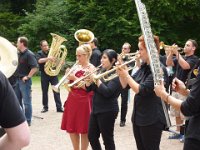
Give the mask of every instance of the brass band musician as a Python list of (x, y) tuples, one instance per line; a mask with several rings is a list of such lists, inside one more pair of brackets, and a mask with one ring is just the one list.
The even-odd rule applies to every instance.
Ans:
[[(77, 150), (80, 149), (79, 146), (83, 150), (87, 150), (89, 144), (88, 137), (88, 128), (89, 118), (91, 110), (91, 101), (92, 95), (86, 91), (84, 84), (79, 86), (77, 85), (71, 88), (71, 90), (68, 95), (67, 99), (64, 105), (64, 111), (62, 119), (61, 128), (63, 130), (67, 130), (65, 131), (69, 133), (73, 148)], [(95, 67), (90, 63), (89, 62), (90, 57), (92, 52), (92, 50), (89, 44), (84, 44), (79, 46), (76, 50), (76, 58), (78, 62), (78, 64), (72, 67), (73, 71), (71, 71), (71, 73), (68, 77), (68, 79), (71, 83), (84, 76), (85, 74), (93, 71)], [(81, 143), (80, 141), (81, 138)]]

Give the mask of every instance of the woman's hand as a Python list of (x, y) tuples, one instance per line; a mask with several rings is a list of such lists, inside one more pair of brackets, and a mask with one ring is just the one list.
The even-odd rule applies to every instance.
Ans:
[(165, 88), (164, 85), (163, 81), (162, 80), (160, 85), (156, 85), (154, 89), (155, 92), (157, 96), (161, 98), (163, 101), (164, 99), (164, 97), (167, 97), (165, 96), (169, 94), (167, 93)]

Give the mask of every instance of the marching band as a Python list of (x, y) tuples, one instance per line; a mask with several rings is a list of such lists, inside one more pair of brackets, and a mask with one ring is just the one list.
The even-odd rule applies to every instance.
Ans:
[[(197, 42), (192, 39), (188, 39), (185, 44), (184, 49), (175, 45), (166, 45), (162, 42), (159, 42), (159, 37), (151, 34), (150, 24), (148, 24), (146, 10), (139, 0), (135, 0), (141, 23), (143, 34), (138, 39), (138, 51), (135, 53), (124, 53), (118, 54), (114, 49), (106, 49), (101, 53), (97, 47), (97, 39), (92, 32), (86, 29), (81, 29), (75, 32), (74, 37), (80, 43), (76, 50), (76, 62), (71, 68), (66, 70), (65, 75), (58, 82), (58, 75), (65, 61), (67, 54), (67, 49), (62, 44), (67, 39), (51, 32), (53, 38), (50, 50), (46, 40), (40, 41), (41, 51), (38, 51), (36, 57), (28, 48), (28, 39), (25, 37), (19, 37), (17, 43), (17, 48), (15, 47), (4, 38), (0, 37), (0, 52), (5, 52), (12, 56), (7, 59), (0, 58), (1, 63), (0, 70), (4, 74), (0, 73), (1, 99), (0, 104), (0, 125), (6, 129), (0, 143), (0, 149), (12, 144), (6, 143), (7, 135), (12, 136), (11, 132), (8, 128), (14, 128), (13, 133), (15, 141), (17, 135), (22, 138), (20, 134), (25, 134), (28, 140), (19, 139), (21, 145), (14, 144), (20, 149), (29, 143), (30, 135), (27, 127), (32, 125), (32, 111), (31, 88), (32, 82), (31, 77), (36, 73), (39, 65), (41, 74), (42, 96), (42, 102), (43, 108), (41, 113), (47, 113), (49, 108), (48, 105), (48, 91), (49, 83), (51, 83), (57, 111), (63, 113), (60, 128), (69, 134), (74, 150), (87, 150), (90, 144), (93, 150), (101, 150), (102, 148), (99, 138), (102, 136), (104, 146), (106, 150), (115, 150), (114, 132), (115, 122), (119, 112), (118, 99), (123, 90), (126, 89), (125, 115), (121, 118), (120, 127), (125, 126), (127, 108), (128, 92), (129, 89), (133, 91), (136, 96), (129, 98), (134, 101), (131, 120), (133, 128), (133, 132), (138, 150), (159, 150), (162, 133), (164, 131), (171, 131), (171, 121), (168, 112), (175, 118), (177, 128), (173, 135), (169, 136), (169, 139), (180, 139), (184, 144), (184, 150), (198, 150), (200, 146), (200, 104), (199, 100), (200, 92), (200, 75), (195, 75), (192, 71), (199, 68), (199, 60), (195, 53), (198, 46)], [(66, 87), (68, 94), (63, 106), (62, 105), (59, 93), (61, 84)], [(7, 112), (4, 103), (11, 105), (11, 99), (14, 99), (13, 111), (6, 117), (3, 111)], [(6, 80), (12, 75), (16, 78), (16, 84), (11, 87)], [(161, 56), (160, 52), (160, 48), (165, 50), (167, 56)], [(123, 46), (128, 46), (130, 50), (130, 44), (126, 42)], [(138, 68), (133, 74), (129, 73), (137, 67)], [(193, 77), (195, 79), (192, 84), (188, 85)], [(10, 96), (5, 93), (5, 91), (11, 92)], [(19, 129), (24, 129), (23, 133), (19, 132)], [(16, 59), (17, 53), (18, 48), (18, 62)], [(5, 63), (10, 66), (4, 68)], [(13, 119), (12, 115), (18, 117)]]

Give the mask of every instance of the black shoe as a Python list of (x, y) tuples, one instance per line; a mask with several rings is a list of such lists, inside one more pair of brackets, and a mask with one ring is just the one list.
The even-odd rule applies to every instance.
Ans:
[(31, 122), (27, 122), (29, 127), (30, 125), (31, 127)]
[(44, 113), (48, 111), (48, 109), (43, 108), (41, 112), (42, 113)]
[(120, 127), (124, 127), (125, 125), (125, 121), (121, 121), (120, 123)]
[(62, 112), (60, 113), (64, 112), (62, 108), (58, 109), (57, 108), (57, 112)]

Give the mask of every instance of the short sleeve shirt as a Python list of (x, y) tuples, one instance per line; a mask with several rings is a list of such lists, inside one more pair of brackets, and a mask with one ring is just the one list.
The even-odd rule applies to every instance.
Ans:
[(24, 122), (25, 120), (24, 112), (23, 111), (20, 106), (19, 102), (15, 94), (13, 89), (5, 76), (0, 71), (0, 126), (2, 126), (4, 128), (9, 128), (14, 127)]

